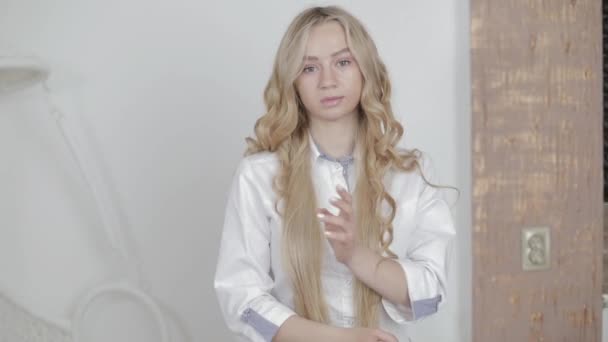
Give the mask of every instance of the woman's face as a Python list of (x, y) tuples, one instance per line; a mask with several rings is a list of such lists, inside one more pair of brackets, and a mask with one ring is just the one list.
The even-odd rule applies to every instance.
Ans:
[(356, 61), (348, 48), (344, 31), (341, 25), (334, 20), (326, 23), (317, 25), (312, 28), (307, 42), (305, 55), (301, 72), (295, 83), (299, 95), (310, 116), (314, 119), (326, 121), (335, 121), (350, 115), (355, 115), (359, 103), (362, 89), (362, 74)]

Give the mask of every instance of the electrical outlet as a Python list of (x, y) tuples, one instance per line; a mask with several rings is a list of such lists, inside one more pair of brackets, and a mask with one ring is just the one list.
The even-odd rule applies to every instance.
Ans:
[(522, 266), (524, 270), (529, 271), (550, 269), (550, 232), (548, 227), (529, 227), (522, 230)]

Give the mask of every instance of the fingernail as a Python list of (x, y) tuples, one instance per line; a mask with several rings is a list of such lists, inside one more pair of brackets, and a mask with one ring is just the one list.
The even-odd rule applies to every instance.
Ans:
[(332, 233), (328, 231), (324, 231), (324, 234), (327, 236), (331, 236), (332, 234)]
[(317, 217), (319, 218), (323, 218), (326, 216), (322, 213), (317, 213)]
[(341, 191), (346, 191), (346, 189), (340, 185), (339, 186), (338, 184), (337, 189)]
[(335, 197), (331, 197), (330, 200), (330, 202), (335, 202), (339, 200), (339, 198)]

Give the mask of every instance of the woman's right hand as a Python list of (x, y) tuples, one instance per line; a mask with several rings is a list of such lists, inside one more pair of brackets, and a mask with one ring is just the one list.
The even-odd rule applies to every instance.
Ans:
[(397, 338), (392, 334), (385, 331), (379, 329), (365, 328), (355, 327), (357, 328), (345, 328), (344, 341), (353, 342), (399, 342)]

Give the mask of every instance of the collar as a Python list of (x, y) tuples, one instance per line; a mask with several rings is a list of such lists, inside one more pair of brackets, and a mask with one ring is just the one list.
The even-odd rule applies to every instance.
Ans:
[(314, 163), (318, 158), (322, 158), (330, 161), (339, 163), (343, 166), (346, 167), (354, 162), (354, 157), (352, 154), (348, 156), (338, 159), (330, 156), (323, 152), (314, 140), (309, 129), (308, 133), (310, 150), (311, 150), (311, 162)]

